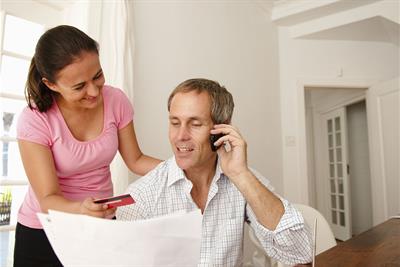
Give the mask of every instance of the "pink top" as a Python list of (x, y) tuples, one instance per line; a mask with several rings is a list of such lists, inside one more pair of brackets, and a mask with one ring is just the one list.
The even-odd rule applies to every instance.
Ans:
[[(72, 200), (82, 200), (87, 197), (101, 198), (111, 196), (113, 192), (110, 169), (110, 164), (118, 149), (118, 130), (126, 126), (133, 118), (133, 108), (125, 94), (119, 89), (108, 86), (104, 86), (102, 91), (104, 107), (104, 123), (102, 133), (97, 137), (89, 141), (80, 141), (74, 138), (67, 125), (55, 101), (49, 110), (42, 113), (37, 110), (32, 110), (26, 107), (20, 116), (17, 127), (17, 138), (40, 144), (49, 147), (53, 155), (56, 170), (61, 190), (65, 198)], [(31, 186), (29, 188), (18, 214), (18, 222), (32, 228), (42, 228), (36, 214), (42, 210)]]

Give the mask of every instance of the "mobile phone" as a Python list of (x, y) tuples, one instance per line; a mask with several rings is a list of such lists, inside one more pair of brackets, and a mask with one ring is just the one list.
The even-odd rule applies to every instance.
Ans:
[(224, 134), (211, 134), (210, 137), (210, 142), (212, 151), (217, 151), (221, 145), (219, 146), (215, 146), (214, 143), (215, 142), (220, 138), (224, 136)]
[(107, 198), (98, 199), (94, 201), (94, 203), (99, 204), (107, 204), (109, 208), (113, 208), (117, 207), (131, 204), (135, 203), (135, 201), (131, 196), (130, 194), (123, 194), (125, 195), (121, 195)]

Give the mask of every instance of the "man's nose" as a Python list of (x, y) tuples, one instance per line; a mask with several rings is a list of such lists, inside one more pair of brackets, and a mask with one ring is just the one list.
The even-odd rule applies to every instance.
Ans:
[(178, 132), (178, 140), (186, 140), (190, 139), (190, 135), (187, 127), (185, 126), (181, 126)]

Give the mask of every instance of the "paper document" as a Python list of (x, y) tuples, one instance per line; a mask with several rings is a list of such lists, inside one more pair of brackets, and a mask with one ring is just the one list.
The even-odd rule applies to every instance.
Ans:
[(101, 219), (84, 215), (73, 214), (49, 210), (49, 214), (37, 213), (46, 234), (56, 254), (64, 266), (146, 266), (197, 266), (199, 261), (202, 218), (200, 210), (187, 213), (183, 212), (146, 220), (136, 221), (124, 221)]

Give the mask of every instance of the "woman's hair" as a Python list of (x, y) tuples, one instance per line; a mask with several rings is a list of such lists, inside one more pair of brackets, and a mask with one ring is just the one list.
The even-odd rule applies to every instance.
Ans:
[(48, 30), (41, 36), (36, 46), (35, 53), (31, 61), (25, 89), (25, 96), (30, 108), (36, 108), (41, 112), (47, 111), (52, 105), (55, 92), (49, 89), (41, 80), (45, 77), (50, 83), (55, 83), (57, 79), (57, 74), (65, 67), (81, 56), (82, 52), (93, 52), (98, 54), (98, 45), (96, 41), (80, 30), (74, 27), (66, 25), (61, 25)]
[(190, 79), (183, 82), (176, 87), (170, 95), (168, 101), (168, 111), (170, 111), (170, 106), (173, 98), (176, 94), (181, 93), (185, 93), (195, 91), (199, 93), (203, 92), (207, 92), (210, 98), (211, 104), (211, 115), (212, 121), (216, 124), (222, 124), (220, 123), (229, 124), (231, 120), (234, 108), (234, 103), (232, 95), (228, 92), (226, 88), (222, 86), (217, 82), (206, 79), (197, 78), (195, 79)]

